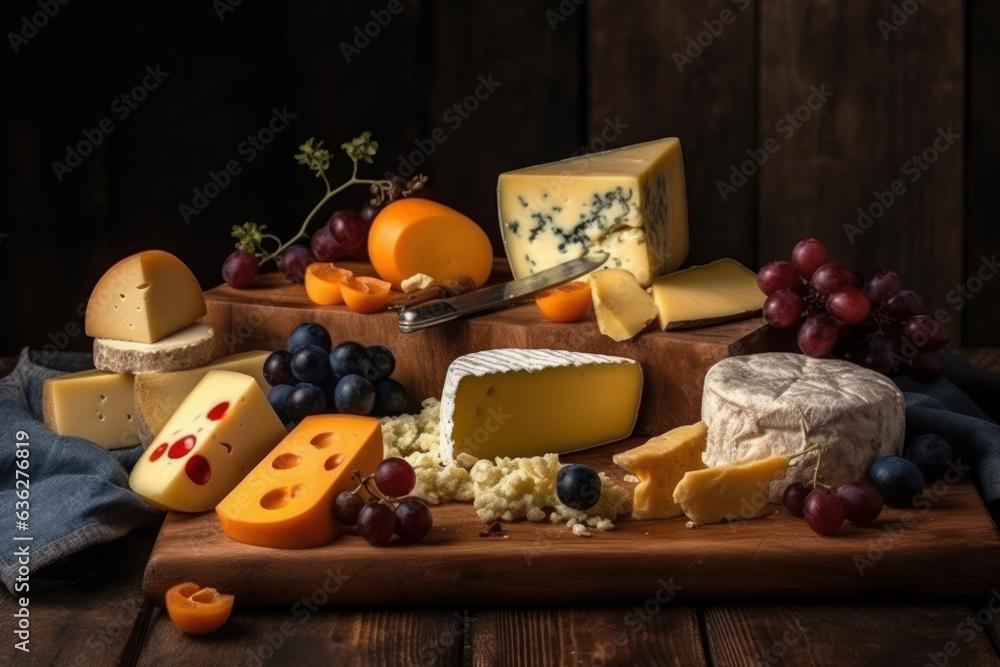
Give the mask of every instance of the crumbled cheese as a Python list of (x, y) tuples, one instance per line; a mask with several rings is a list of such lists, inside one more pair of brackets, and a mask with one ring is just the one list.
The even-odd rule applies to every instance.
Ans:
[(637, 484), (641, 481), (636, 475), (630, 473), (623, 475), (623, 482)]
[(572, 531), (574, 535), (579, 536), (585, 536), (589, 537), (591, 534), (586, 528), (586, 524), (576, 524), (572, 526)]
[(433, 398), (424, 400), (420, 414), (383, 419), (382, 426), (385, 457), (397, 456), (406, 459), (417, 472), (417, 484), (413, 494), (424, 498), (433, 505), (450, 500), (472, 502), (479, 518), (486, 523), (498, 520), (511, 521), (524, 518), (535, 523), (548, 519), (553, 523), (566, 522), (576, 535), (588, 528), (604, 531), (613, 529), (616, 516), (631, 512), (631, 493), (617, 485), (603, 473), (599, 473), (602, 483), (602, 495), (597, 504), (585, 512), (576, 511), (562, 504), (556, 494), (556, 475), (562, 466), (556, 454), (527, 458), (498, 458), (494, 461), (478, 460), (466, 453), (460, 454), (454, 463), (442, 463), (439, 449), (440, 402)]
[(430, 287), (435, 284), (435, 280), (430, 276), (422, 273), (418, 273), (406, 279), (401, 282), (401, 288), (404, 293), (409, 293)]

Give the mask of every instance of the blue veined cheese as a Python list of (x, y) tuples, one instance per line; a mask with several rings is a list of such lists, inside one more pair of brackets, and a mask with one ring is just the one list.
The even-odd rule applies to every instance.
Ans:
[(654, 277), (672, 272), (678, 268), (688, 254), (688, 219), (683, 159), (679, 139), (668, 138), (516, 170), (501, 174), (498, 181), (498, 208), (505, 248), (514, 276), (520, 278), (585, 255), (594, 248), (609, 252), (610, 258), (603, 268), (621, 268), (631, 271), (645, 288), (650, 286)]

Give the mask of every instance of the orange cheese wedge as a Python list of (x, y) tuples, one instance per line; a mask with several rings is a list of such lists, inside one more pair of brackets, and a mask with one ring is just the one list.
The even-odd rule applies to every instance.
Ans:
[(363, 475), (371, 474), (384, 456), (379, 419), (353, 415), (335, 414), (306, 417), (216, 508), (222, 529), (234, 540), (260, 546), (280, 548), (311, 548), (327, 544), (339, 536), (340, 528), (334, 518), (333, 503), (340, 492), (354, 488), (358, 483), (350, 478), (355, 469)]
[(353, 311), (363, 313), (373, 313), (382, 309), (389, 299), (390, 283), (371, 277), (350, 277), (344, 279), (341, 285), (341, 292), (345, 303)]
[(369, 235), (368, 249), (372, 264), (380, 277), (391, 283), (394, 289), (400, 290), (402, 281), (418, 273), (429, 275), (439, 284), (464, 273), (472, 278), (477, 288), (485, 283), (491, 271), (493, 258), (492, 246), (486, 234), (474, 221), (454, 210), (436, 202), (421, 198), (411, 197), (396, 201), (383, 208), (373, 222)]
[(308, 298), (318, 305), (337, 305), (345, 302), (341, 291), (341, 284), (345, 279), (353, 277), (353, 272), (345, 269), (338, 268), (332, 263), (317, 263), (309, 264), (306, 270), (304, 280), (304, 285)]

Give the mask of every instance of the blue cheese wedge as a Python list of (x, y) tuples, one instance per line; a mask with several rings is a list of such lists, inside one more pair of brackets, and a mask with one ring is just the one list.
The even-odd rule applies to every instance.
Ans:
[(557, 162), (519, 169), (501, 174), (498, 183), (499, 218), (506, 251), (514, 276), (520, 278), (582, 256), (594, 249), (604, 250), (611, 256), (603, 268), (626, 269), (634, 274), (642, 286), (649, 287), (654, 277), (672, 272), (681, 265), (688, 253), (688, 216), (683, 161), (680, 142), (674, 137), (618, 149), (574, 157)]

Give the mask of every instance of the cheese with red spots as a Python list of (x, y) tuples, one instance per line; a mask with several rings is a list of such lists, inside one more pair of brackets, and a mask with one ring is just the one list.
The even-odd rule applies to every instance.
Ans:
[(197, 384), (160, 431), (135, 466), (130, 477), (130, 488), (150, 504), (165, 509), (193, 512), (212, 510), (286, 435), (286, 431), (253, 377), (232, 371), (211, 371)]

